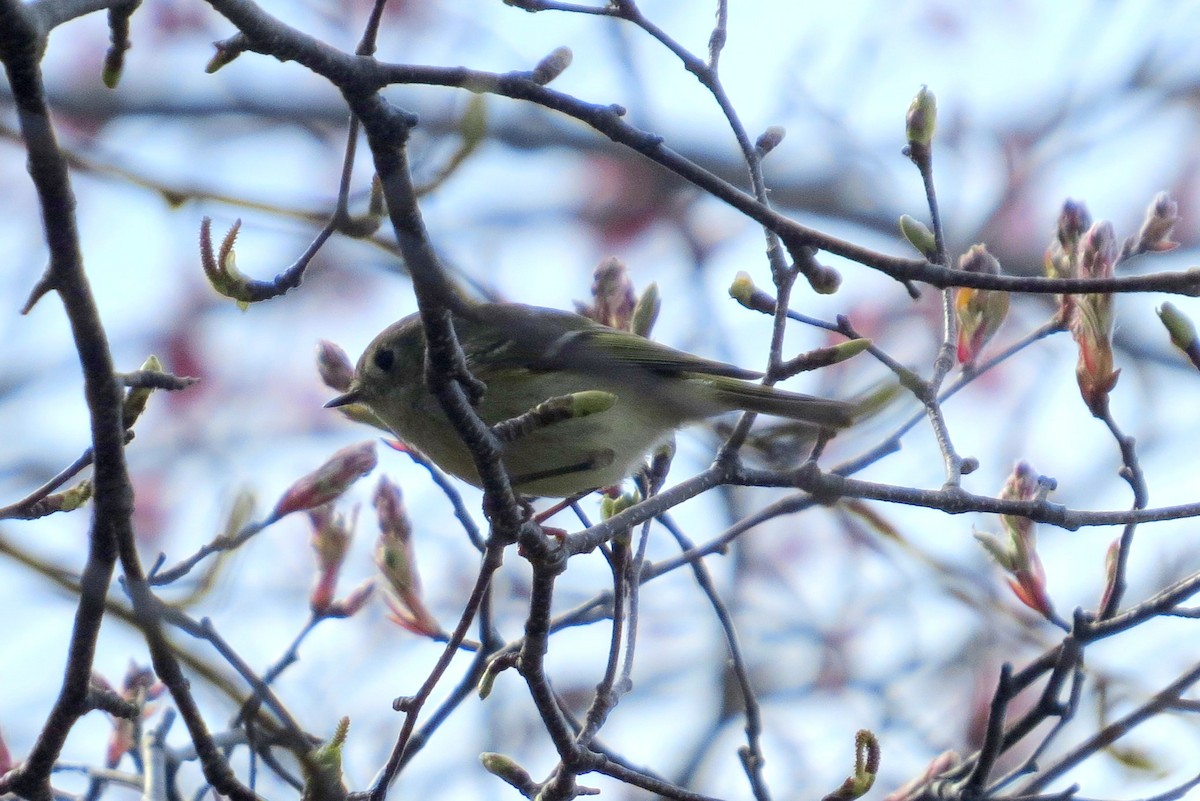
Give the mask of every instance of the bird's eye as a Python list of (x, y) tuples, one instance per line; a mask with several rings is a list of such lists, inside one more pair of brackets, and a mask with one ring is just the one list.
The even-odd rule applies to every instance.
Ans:
[(374, 359), (375, 366), (385, 372), (390, 371), (394, 364), (395, 358), (395, 354), (393, 350), (389, 348), (383, 348), (375, 352)]

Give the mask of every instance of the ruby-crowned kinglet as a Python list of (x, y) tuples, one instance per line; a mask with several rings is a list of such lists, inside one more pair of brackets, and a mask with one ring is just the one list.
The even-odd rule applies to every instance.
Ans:
[[(743, 410), (782, 416), (832, 430), (850, 425), (855, 408), (852, 404), (788, 392), (743, 380), (761, 374), (678, 351), (629, 332), (610, 328), (573, 313), (518, 304), (475, 304), (454, 316), (454, 326), (470, 372), (487, 386), (475, 410), (489, 426), (523, 415), (549, 399), (591, 392), (606, 398), (604, 410), (539, 426), (505, 444), (502, 459), (516, 490), (527, 495), (562, 497), (618, 483), (636, 471), (647, 454), (666, 442), (679, 426), (728, 411)], [(349, 390), (325, 404), (328, 408), (354, 403), (364, 404), (380, 421), (446, 471), (478, 487), (479, 480), (472, 458), (424, 380), (424, 329), (416, 313), (388, 327), (373, 340), (358, 361)]]

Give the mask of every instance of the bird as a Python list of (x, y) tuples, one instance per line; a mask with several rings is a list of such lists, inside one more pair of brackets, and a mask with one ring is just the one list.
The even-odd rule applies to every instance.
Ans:
[[(612, 328), (575, 313), (523, 304), (490, 302), (465, 305), (453, 313), (452, 320), (469, 372), (486, 386), (474, 409), (489, 427), (522, 416), (551, 399), (587, 397), (591, 406), (578, 413), (549, 417), (504, 442), (501, 455), (515, 491), (534, 497), (568, 497), (619, 483), (642, 467), (645, 456), (667, 442), (678, 428), (725, 412), (742, 410), (790, 418), (831, 432), (853, 424), (855, 404), (790, 392), (752, 382), (762, 374), (690, 354), (624, 330)], [(403, 441), (419, 450), (443, 470), (475, 486), (481, 486), (473, 458), (425, 381), (425, 333), (419, 314), (412, 314), (387, 327), (374, 338), (357, 362), (348, 390), (325, 404), (328, 408), (360, 403)]]

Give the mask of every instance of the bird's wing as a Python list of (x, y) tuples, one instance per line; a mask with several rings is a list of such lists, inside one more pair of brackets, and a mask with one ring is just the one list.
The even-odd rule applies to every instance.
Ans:
[(529, 307), (516, 304), (482, 304), (470, 312), (480, 321), (475, 323), (469, 316), (461, 321), (458, 329), (467, 353), (485, 354), (492, 363), (538, 370), (606, 368), (620, 372), (638, 368), (660, 374), (691, 373), (749, 379), (761, 377), (760, 373), (685, 353), (629, 332), (607, 327), (571, 312)]

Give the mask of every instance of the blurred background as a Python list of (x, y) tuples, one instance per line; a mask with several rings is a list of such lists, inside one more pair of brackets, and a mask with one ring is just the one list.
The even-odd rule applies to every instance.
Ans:
[[(44, 63), (61, 144), (71, 153), (83, 251), (120, 370), (134, 370), (153, 352), (171, 372), (202, 379), (186, 392), (155, 394), (128, 450), (143, 559), (178, 561), (220, 532), (239, 491), (255, 493), (260, 517), (291, 482), (346, 444), (377, 436), (328, 410), (313, 356), (321, 338), (341, 344), (354, 360), (377, 331), (416, 307), (386, 226), (371, 239), (332, 238), (318, 254), (299, 289), (244, 311), (211, 291), (199, 267), (199, 219), (212, 216), (218, 237), (239, 218), (238, 267), (267, 280), (298, 258), (334, 207), (348, 121), (338, 93), (300, 67), (247, 53), (213, 75), (203, 69), (232, 26), (196, 0), (151, 0), (132, 17), (132, 48), (116, 91), (99, 81), (109, 31), (99, 14), (56, 29)], [(1124, 264), (1126, 273), (1180, 270), (1196, 263), (1200, 106), (1200, 2), (732, 3), (720, 76), (751, 137), (776, 124), (788, 134), (764, 164), (773, 203), (791, 218), (875, 249), (911, 257), (896, 228), (901, 213), (929, 220), (919, 176), (901, 152), (907, 103), (924, 83), (939, 99), (935, 176), (951, 254), (983, 241), (1010, 274), (1039, 274), (1064, 199), (1077, 199), (1124, 236), (1135, 233), (1154, 193), (1167, 189), (1180, 205), (1179, 250)], [(918, 773), (940, 751), (977, 748), (1000, 662), (1024, 663), (1062, 636), (1015, 601), (972, 534), (1000, 530), (996, 519), (870, 504), (875, 524), (838, 506), (775, 519), (742, 536), (727, 554), (706, 560), (734, 614), (765, 715), (766, 777), (781, 799), (830, 792), (851, 769), (854, 731), (871, 728), (884, 746), (877, 798)], [(625, 262), (638, 289), (656, 281), (664, 299), (656, 339), (754, 369), (765, 365), (771, 321), (732, 302), (726, 290), (739, 270), (770, 286), (761, 230), (729, 208), (576, 123), (525, 103), (486, 96), (487, 133), (479, 148), (423, 199), (425, 223), (448, 268), (475, 294), (562, 308), (588, 299), (593, 268), (609, 256)], [(738, 186), (747, 184), (734, 140), (714, 100), (665, 48), (634, 27), (580, 14), (522, 12), (497, 1), (389, 3), (377, 52), (381, 61), (526, 71), (557, 46), (571, 47), (575, 61), (552, 87), (594, 103), (624, 105), (628, 121)], [(0, 105), (0, 506), (24, 496), (79, 456), (89, 441), (78, 363), (61, 307), (53, 296), (18, 314), (47, 257), (7, 85)], [(601, 734), (606, 746), (706, 794), (749, 798), (735, 749), (745, 741), (719, 627), (689, 574), (677, 571), (644, 587), (635, 683)], [(1070, 335), (1048, 337), (977, 380), (944, 407), (957, 450), (981, 461), (965, 488), (995, 495), (1019, 458), (1059, 481), (1051, 500), (1079, 509), (1126, 509), (1132, 502), (1115, 441), (1079, 400)], [(351, 786), (364, 787), (385, 759), (401, 723), (390, 702), (417, 689), (441, 647), (395, 626), (378, 600), (351, 619), (322, 623), (276, 686), (306, 729), (327, 737), (342, 714), (353, 720), (345, 764)], [(0, 608), (9, 609), (0, 659), (0, 730), (16, 759), (27, 751), (56, 694), (76, 600), (53, 582), (53, 569), (78, 572), (85, 551), (88, 511), (0, 525)], [(1199, 382), (1155, 319), (1161, 295), (1118, 297), (1116, 419), (1136, 440), (1155, 506), (1196, 501)], [(186, 582), (163, 593), (208, 618), (251, 665), (266, 670), (304, 627), (314, 573), (307, 520), (290, 516), (223, 561), (210, 586)], [(468, 699), (399, 779), (397, 798), (512, 797), (474, 761), (480, 751), (504, 751), (540, 778), (555, 759), (520, 679), (504, 673), (489, 700)], [(340, 592), (372, 574), (370, 492), (384, 473), (404, 488), (428, 607), (447, 629), (457, 620), (478, 562), (445, 497), (407, 456), (380, 448), (381, 465), (340, 503), (364, 505)], [(842, 313), (898, 361), (927, 376), (941, 338), (939, 293), (926, 289), (918, 300), (875, 271), (821, 254), (844, 277), (841, 291), (824, 297), (798, 286), (792, 308), (827, 321)], [(1186, 621), (1164, 619), (1090, 651), (1093, 688), (1112, 688), (1102, 703), (1093, 695), (1059, 742), (1067, 749), (1126, 704), (1138, 703), (1200, 657)], [(1162, 717), (1069, 776), (1090, 796), (1153, 795), (1197, 772), (1195, 719)], [(1041, 530), (1040, 547), (1056, 609), (1095, 608), (1103, 585), (1104, 554), (1119, 529)], [(412, 149), (418, 180), (433, 181), (459, 146), (468, 93), (413, 85), (386, 94), (422, 118)], [(1142, 526), (1131, 563), (1130, 604), (1200, 567), (1194, 522)], [(584, 705), (602, 670), (609, 629), (597, 623), (554, 636), (548, 661), (557, 690)], [(370, 2), (263, 2), (286, 22), (346, 51), (357, 45)], [(930, 426), (922, 422), (862, 478), (935, 489), (945, 478)], [(732, 488), (695, 499), (674, 511), (680, 526), (701, 543), (782, 493)], [(643, 0), (643, 13), (684, 46), (705, 55), (714, 4)], [(866, 356), (788, 381), (789, 389), (848, 398), (888, 375)], [(832, 443), (823, 462), (831, 466), (872, 448), (919, 408), (908, 397)], [(497, 580), (497, 622), (506, 637), (522, 634), (528, 573), (514, 554)], [(103, 630), (97, 668), (114, 683), (146, 654), (135, 631), (112, 619)], [(573, 559), (556, 600), (566, 610), (605, 588), (609, 570), (598, 554)], [(1051, 297), (1020, 296), (988, 353), (1020, 338), (1054, 313)], [(672, 481), (707, 465), (719, 439), (700, 426), (680, 434)], [(68, 761), (98, 765), (110, 724), (93, 712), (68, 740)], [(784, 356), (835, 342), (822, 331), (792, 323)], [(214, 728), (236, 709), (228, 698), (193, 676)], [(372, 168), (359, 148), (351, 210), (364, 212)], [(678, 551), (668, 535), (656, 530), (648, 553), (656, 560)], [(215, 653), (178, 633), (176, 641), (225, 673)], [(462, 486), (467, 506), (481, 522), (478, 492)], [(597, 779), (609, 798), (638, 795)], [(1183, 311), (1200, 315), (1195, 299), (1171, 298)]]

